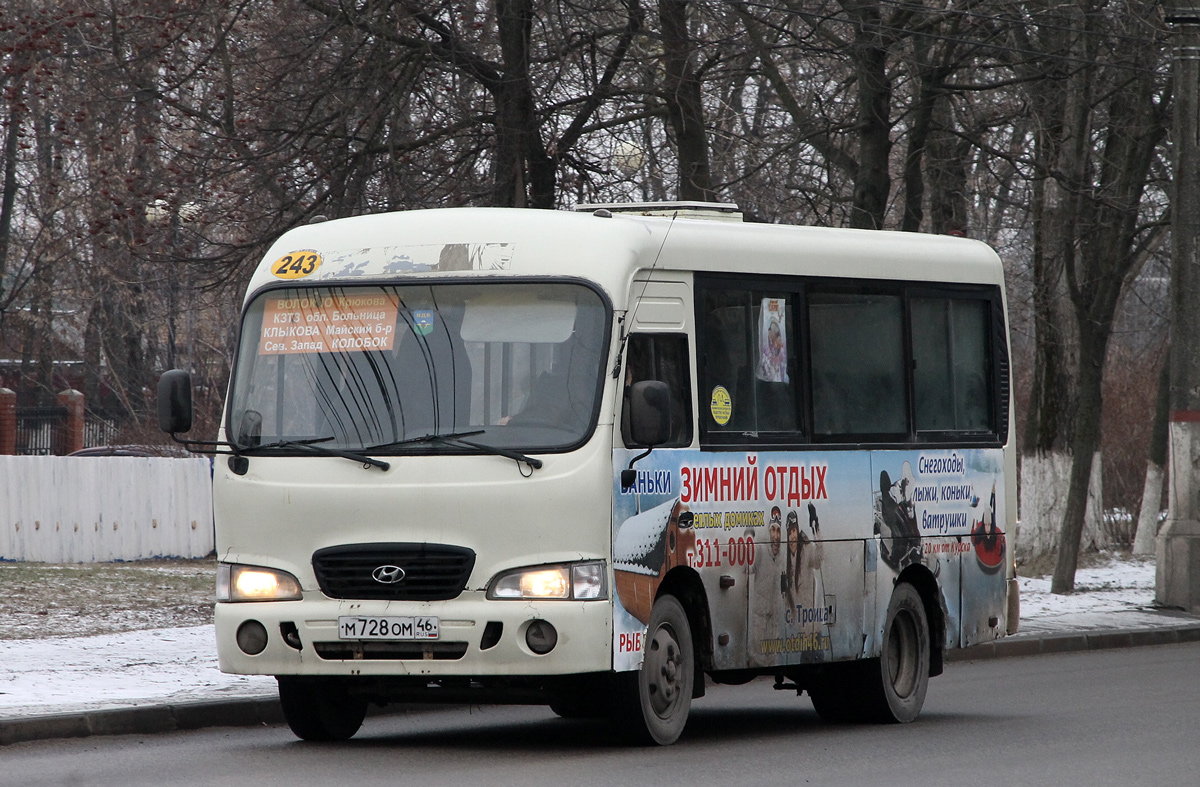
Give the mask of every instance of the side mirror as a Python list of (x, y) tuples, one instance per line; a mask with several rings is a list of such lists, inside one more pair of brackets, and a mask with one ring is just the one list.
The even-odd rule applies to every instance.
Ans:
[(191, 429), (193, 422), (192, 386), (189, 372), (177, 369), (165, 372), (159, 380), (157, 390), (157, 409), (159, 429), (170, 434), (185, 433)]
[(666, 383), (656, 380), (646, 380), (634, 383), (631, 387), (629, 421), (630, 435), (635, 445), (651, 447), (663, 444), (670, 439), (672, 419), (672, 406), (669, 387)]

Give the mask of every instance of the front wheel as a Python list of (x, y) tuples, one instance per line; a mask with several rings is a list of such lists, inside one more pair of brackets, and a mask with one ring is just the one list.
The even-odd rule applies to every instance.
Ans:
[(365, 717), (368, 704), (367, 700), (350, 694), (341, 682), (328, 679), (304, 679), (278, 677), (280, 702), (286, 722), (296, 736), (307, 741), (346, 741), (358, 731)]
[(669, 745), (679, 738), (687, 722), (695, 678), (693, 641), (686, 612), (675, 596), (665, 595), (656, 600), (653, 606), (645, 639), (642, 668), (639, 672), (620, 675), (616, 700), (616, 720), (639, 743)]

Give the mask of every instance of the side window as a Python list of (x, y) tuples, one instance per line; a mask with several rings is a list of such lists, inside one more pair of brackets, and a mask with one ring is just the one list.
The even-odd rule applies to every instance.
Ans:
[(797, 389), (798, 349), (794, 294), (785, 291), (732, 289), (716, 286), (702, 290), (698, 317), (699, 332), (702, 338), (703, 365), (700, 383), (701, 413), (707, 436), (728, 435), (794, 434), (799, 428)]
[(992, 394), (989, 352), (989, 302), (983, 300), (921, 297), (911, 299), (916, 431), (965, 431), (982, 432), (991, 430)]
[[(663, 447), (686, 447), (692, 443), (692, 428), (691, 378), (688, 357), (687, 335), (636, 333), (629, 336), (626, 351), (625, 392), (633, 383), (645, 380), (658, 380), (666, 383), (671, 392), (673, 410), (678, 416), (672, 423), (672, 437)], [(627, 414), (627, 398), (622, 407), (622, 436), (626, 447), (632, 447)]]
[(812, 380), (813, 428), (815, 435), (900, 435), (908, 432), (902, 299), (898, 294), (818, 292), (808, 294), (808, 310)]

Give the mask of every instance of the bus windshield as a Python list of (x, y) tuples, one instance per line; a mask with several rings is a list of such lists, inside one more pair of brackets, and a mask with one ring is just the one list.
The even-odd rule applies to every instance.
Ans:
[(246, 311), (237, 365), (230, 394), (228, 439), (242, 449), (308, 441), (325, 447), (376, 453), (457, 453), (478, 450), (467, 444), (437, 435), (456, 435), (484, 445), (521, 450), (566, 450), (587, 440), (595, 423), (607, 337), (608, 309), (596, 292), (580, 284), (545, 282), (497, 282), (478, 284), (312, 286), (269, 290), (256, 297)]

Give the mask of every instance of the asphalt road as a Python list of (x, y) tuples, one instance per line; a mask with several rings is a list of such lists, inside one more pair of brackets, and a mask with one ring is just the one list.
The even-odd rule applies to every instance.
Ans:
[(743, 687), (715, 687), (693, 706), (693, 717), (679, 744), (663, 749), (624, 748), (597, 723), (559, 720), (543, 707), (458, 708), (370, 718), (352, 742), (336, 745), (299, 743), (285, 727), (206, 730), (150, 736), (114, 736), (17, 744), (0, 750), (0, 785), (220, 785), (453, 785), (706, 785), (745, 784), (932, 785), (1177, 785), (1197, 783), (1200, 760), (1200, 643), (950, 664), (931, 684), (924, 713), (916, 723), (902, 726), (831, 726), (819, 721), (807, 699), (774, 690), (762, 680)]

